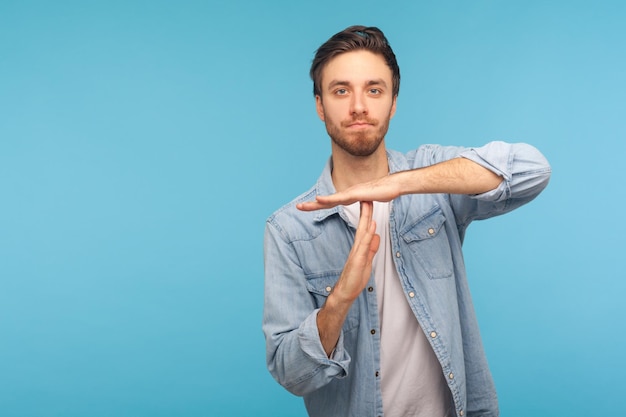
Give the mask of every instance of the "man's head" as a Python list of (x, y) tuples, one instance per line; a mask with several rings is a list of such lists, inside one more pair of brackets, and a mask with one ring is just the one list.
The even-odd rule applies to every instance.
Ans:
[(332, 140), (333, 155), (340, 153), (354, 157), (368, 157), (375, 153), (379, 155), (384, 151), (384, 138), (387, 132), (390, 120), (395, 113), (399, 82), (399, 71), (394, 54), (381, 31), (376, 28), (368, 28), (361, 26), (354, 26), (335, 35), (317, 50), (311, 70), (314, 85), (317, 113), (326, 126), (327, 131)]
[(366, 50), (378, 55), (382, 56), (392, 73), (393, 86), (392, 87), (392, 93), (394, 97), (398, 96), (400, 84), (400, 72), (395, 55), (385, 36), (381, 30), (375, 27), (357, 26), (351, 26), (333, 36), (327, 41), (317, 50), (310, 69), (310, 75), (313, 82), (313, 91), (316, 96), (322, 96), (321, 84), (322, 80), (322, 72), (327, 63), (335, 57), (343, 53), (360, 50)]

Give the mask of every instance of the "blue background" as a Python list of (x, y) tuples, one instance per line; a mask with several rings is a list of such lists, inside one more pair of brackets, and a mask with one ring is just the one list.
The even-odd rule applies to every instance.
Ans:
[(305, 416), (303, 403), (276, 384), (265, 368), (261, 322), (263, 295), (262, 240), (265, 218), (315, 181), (329, 154), (329, 139), (315, 113), (308, 70), (315, 49), (334, 33), (352, 24), (376, 25), (384, 30), (397, 55), (403, 76), (398, 108), (387, 138), (388, 146), (405, 152), (423, 143), (479, 145), (491, 140), (526, 141), (541, 149), (553, 165), (553, 178), (547, 190), (533, 203), (509, 215), (470, 226), (465, 246), (468, 270), (486, 349), (498, 388), (503, 416), (608, 416), (622, 409), (626, 363), (624, 240), (624, 156), (626, 149), (626, 5), (618, 1), (336, 1), (171, 1), (44, 2), (0, 1), (0, 416)]

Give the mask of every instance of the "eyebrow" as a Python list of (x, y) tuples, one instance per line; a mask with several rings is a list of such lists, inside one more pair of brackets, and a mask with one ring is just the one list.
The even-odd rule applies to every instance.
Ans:
[[(330, 89), (337, 86), (350, 86), (351, 82), (344, 80), (334, 80), (329, 83), (328, 88), (329, 89)], [(379, 79), (374, 79), (370, 80), (365, 83), (366, 86), (378, 85), (382, 85), (383, 87), (387, 87), (387, 86), (386, 82), (381, 78), (377, 78)]]

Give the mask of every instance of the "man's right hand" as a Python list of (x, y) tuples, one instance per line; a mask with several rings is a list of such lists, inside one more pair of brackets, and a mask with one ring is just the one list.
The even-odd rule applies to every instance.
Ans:
[(323, 307), (318, 311), (317, 322), (321, 342), (327, 355), (330, 356), (338, 341), (344, 321), (352, 304), (363, 290), (369, 281), (372, 271), (372, 262), (380, 243), (380, 236), (375, 233), (376, 225), (373, 219), (373, 202), (360, 202), (360, 217), (355, 236), (355, 240), (341, 275)]

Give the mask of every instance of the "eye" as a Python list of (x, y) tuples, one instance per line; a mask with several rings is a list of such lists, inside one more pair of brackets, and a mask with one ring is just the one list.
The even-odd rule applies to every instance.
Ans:
[(378, 95), (381, 94), (381, 90), (377, 88), (372, 88), (369, 90), (370, 94), (374, 95)]
[(344, 95), (348, 93), (347, 89), (343, 88), (339, 88), (341, 89), (337, 89), (335, 92), (336, 95)]

